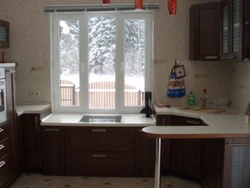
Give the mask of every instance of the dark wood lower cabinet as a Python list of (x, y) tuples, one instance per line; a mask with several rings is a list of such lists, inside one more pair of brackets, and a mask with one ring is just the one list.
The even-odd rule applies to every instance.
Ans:
[(84, 175), (89, 176), (134, 176), (134, 145), (135, 139), (134, 132), (134, 128), (125, 128), (103, 127), (65, 127), (65, 175), (75, 175), (80, 176)]
[(42, 168), (42, 139), (41, 137), (42, 129), (40, 125), (40, 116), (37, 114), (25, 114), (21, 116), (22, 125), (23, 153), (23, 167), (25, 172), (41, 172)]
[(107, 176), (116, 177), (114, 176), (125, 177), (134, 176), (134, 152), (73, 152), (66, 154), (66, 175), (83, 176)]
[(172, 139), (171, 142), (171, 155), (170, 162), (171, 160), (170, 167), (170, 172), (179, 176), (186, 178), (199, 180), (201, 175), (201, 169), (200, 165), (201, 163), (201, 140), (199, 139)]
[(227, 187), (234, 188), (249, 188), (250, 186), (250, 175), (249, 177), (250, 171), (250, 138), (233, 138), (229, 139), (225, 139), (225, 152), (224, 159), (223, 180), (223, 184), (222, 188), (229, 188)]
[[(222, 188), (223, 165), (224, 149), (224, 139), (204, 139), (203, 141), (202, 139), (201, 159), (201, 181), (204, 188)], [(230, 185), (229, 187), (226, 188), (230, 188)]]
[(64, 147), (65, 149), (64, 140), (64, 128), (62, 127), (43, 127), (42, 130), (42, 156), (43, 166), (42, 170), (43, 174), (50, 175), (64, 175), (65, 173), (65, 167), (64, 169), (65, 163), (65, 156)]
[(15, 69), (13, 68), (7, 68), (6, 71), (6, 83), (7, 81), (6, 88), (7, 95), (6, 98), (7, 103), (8, 125), (9, 133), (10, 153), (10, 173), (11, 181), (13, 181), (21, 174), (22, 170), (22, 159), (21, 140), (22, 142), (21, 135), (21, 128), (20, 124), (16, 115), (15, 107), (16, 103), (15, 88)]
[(142, 128), (135, 128), (135, 176), (138, 177), (152, 177), (154, 176), (155, 156), (155, 139), (147, 137), (146, 135), (142, 133)]
[(9, 154), (5, 155), (4, 157), (0, 158), (0, 188), (6, 188), (7, 186), (10, 182), (10, 165)]

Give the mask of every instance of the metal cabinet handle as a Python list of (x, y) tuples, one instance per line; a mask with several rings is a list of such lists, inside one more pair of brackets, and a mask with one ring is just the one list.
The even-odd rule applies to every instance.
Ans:
[(107, 154), (93, 154), (92, 157), (95, 158), (107, 158)]
[(222, 59), (233, 59), (237, 57), (235, 56), (224, 56), (226, 57), (222, 57)]
[(92, 129), (92, 132), (106, 132), (106, 129)]
[(0, 146), (0, 150), (2, 150), (5, 146), (2, 144)]
[(202, 122), (197, 121), (193, 121), (187, 120), (186, 123), (195, 124), (196, 125), (198, 125)]
[(59, 132), (59, 129), (57, 128), (46, 128), (45, 131), (48, 132)]
[(0, 133), (4, 131), (4, 129), (0, 128)]
[(218, 56), (206, 56), (205, 59), (209, 60), (210, 59), (218, 59)]
[(35, 129), (38, 130), (39, 128), (39, 121), (38, 123), (39, 119), (38, 121), (38, 116), (36, 116), (34, 117), (35, 123)]
[(246, 142), (227, 142), (226, 144), (230, 146), (246, 146), (249, 144)]
[(1, 168), (7, 163), (5, 161), (1, 161), (0, 164), (0, 168)]

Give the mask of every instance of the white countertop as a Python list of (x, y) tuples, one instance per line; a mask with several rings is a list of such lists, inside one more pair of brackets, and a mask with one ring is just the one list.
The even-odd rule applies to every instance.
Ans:
[(243, 113), (221, 114), (205, 114), (194, 112), (183, 110), (176, 108), (155, 108), (157, 114), (174, 115), (203, 119), (202, 120), (209, 125), (207, 126), (168, 126), (148, 127), (143, 129), (143, 131), (153, 137), (170, 138), (217, 138), (238, 137), (250, 137), (250, 125), (245, 123), (245, 116)]
[(51, 105), (49, 104), (17, 104), (16, 107), (16, 112), (18, 116), (22, 115), (23, 114), (39, 114), (49, 109), (50, 107), (51, 109)]
[(0, 68), (14, 67), (16, 66), (16, 63), (0, 63)]
[[(144, 114), (112, 114), (112, 117), (114, 115), (121, 115), (122, 117), (121, 122), (93, 122), (80, 122), (81, 118), (85, 115), (90, 115), (88, 114), (52, 114), (42, 119), (41, 125), (44, 126), (94, 126), (99, 126), (118, 127), (116, 126), (136, 127), (155, 126), (155, 119), (152, 115), (151, 118), (146, 118)], [(95, 114), (96, 116), (101, 115), (103, 116), (105, 114)], [(110, 114), (106, 116), (110, 116), (111, 114)]]

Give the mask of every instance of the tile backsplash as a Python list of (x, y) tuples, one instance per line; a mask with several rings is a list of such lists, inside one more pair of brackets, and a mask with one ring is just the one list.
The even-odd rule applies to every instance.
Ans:
[[(186, 97), (179, 99), (171, 99), (167, 97), (167, 89), (169, 74), (176, 58), (180, 64), (185, 65), (186, 73), (185, 82), (187, 93), (193, 90), (198, 100), (202, 95), (203, 88), (207, 88), (210, 103), (212, 97), (229, 97), (229, 93), (235, 103), (238, 93), (231, 92), (232, 85), (236, 87), (239, 82), (235, 81), (230, 85), (231, 73), (235, 78), (238, 71), (245, 72), (244, 68), (236, 66), (236, 70), (233, 74), (227, 63), (217, 62), (207, 62), (189, 61), (189, 8), (194, 4), (209, 2), (213, 2), (216, 0), (178, 0), (178, 11), (176, 16), (169, 16), (167, 8), (167, 0), (144, 0), (145, 4), (150, 2), (159, 3), (159, 10), (155, 14), (154, 51), (154, 90), (156, 102), (176, 104), (182, 103), (186, 103)], [(85, 4), (95, 3), (99, 4), (101, 0), (29, 0), (16, 2), (16, 0), (10, 0), (6, 1), (0, 1), (0, 18), (9, 21), (11, 25), (11, 48), (6, 50), (6, 60), (13, 61), (18, 63), (17, 72), (17, 102), (37, 102), (51, 102), (50, 67), (50, 17), (48, 13), (44, 13), (43, 9), (46, 4)], [(28, 92), (40, 90), (40, 97), (30, 97)], [(241, 101), (237, 101), (236, 105), (244, 106), (245, 99)], [(123, 3), (133, 3), (133, 0), (124, 0)], [(119, 0), (112, 0), (112, 3), (121, 3)]]
[(232, 104), (235, 106), (244, 110), (247, 108), (247, 105), (250, 100), (250, 61), (243, 61), (245, 62), (232, 63), (231, 66), (230, 94), (229, 96), (232, 101)]

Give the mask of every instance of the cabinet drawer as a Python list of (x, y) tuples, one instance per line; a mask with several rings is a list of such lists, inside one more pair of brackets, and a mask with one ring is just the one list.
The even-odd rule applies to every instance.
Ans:
[(178, 116), (172, 116), (171, 119), (171, 125), (188, 125), (199, 126), (206, 125), (201, 119), (193, 118)]
[(66, 147), (66, 151), (74, 152), (89, 151), (108, 151), (106, 152), (115, 151), (134, 151), (134, 129), (132, 128), (112, 128), (97, 127), (93, 128), (70, 128), (65, 130)]
[(9, 139), (7, 138), (1, 141), (0, 142), (0, 158), (1, 158), (9, 152)]
[(73, 153), (70, 153), (70, 154), (66, 156), (66, 175), (70, 175), (81, 176), (85, 175), (90, 176), (117, 176), (122, 177), (134, 176), (134, 153), (132, 152), (77, 152)]
[(0, 159), (0, 188), (5, 187), (5, 184), (6, 186), (9, 182), (9, 157), (7, 154), (6, 156)]
[(6, 138), (8, 134), (7, 133), (7, 128), (6, 124), (2, 125), (0, 127), (0, 141)]

